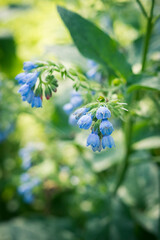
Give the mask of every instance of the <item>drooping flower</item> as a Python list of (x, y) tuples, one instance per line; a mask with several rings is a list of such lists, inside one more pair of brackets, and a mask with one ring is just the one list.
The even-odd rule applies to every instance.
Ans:
[(38, 108), (42, 107), (42, 101), (41, 97), (37, 96), (34, 96), (34, 97), (31, 104), (32, 108), (34, 107)]
[(20, 95), (23, 96), (27, 96), (30, 90), (30, 86), (27, 84), (23, 84), (25, 85), (22, 85), (18, 91), (18, 93), (22, 94)]
[(78, 120), (84, 115), (88, 112), (89, 109), (84, 107), (82, 108), (80, 108), (76, 110), (73, 114), (74, 114), (76, 119)]
[(111, 113), (109, 109), (106, 107), (99, 107), (96, 113), (96, 118), (99, 119), (106, 119), (111, 117)]
[(71, 94), (71, 97), (81, 97), (81, 94), (77, 91), (73, 90)]
[(73, 110), (74, 109), (72, 104), (70, 103), (65, 104), (63, 107), (64, 112), (65, 111), (67, 115), (71, 114)]
[(102, 146), (104, 150), (106, 147), (110, 148), (115, 147), (115, 144), (113, 139), (112, 136), (108, 135), (110, 136), (103, 136), (102, 141)]
[(102, 134), (103, 135), (107, 135), (107, 136), (112, 134), (112, 133), (114, 130), (113, 125), (107, 120), (102, 120), (101, 124), (100, 125), (100, 130)]
[(34, 93), (32, 89), (30, 89), (28, 93), (26, 94), (28, 95), (22, 96), (22, 100), (24, 101), (28, 101), (26, 102), (31, 103), (34, 97)]
[(34, 69), (37, 68), (37, 65), (30, 61), (26, 61), (25, 63), (24, 61), (23, 68), (25, 71), (29, 71)]
[(30, 176), (28, 173), (23, 173), (20, 178), (21, 182), (19, 187), (18, 188), (18, 193), (23, 196), (24, 201), (29, 204), (33, 202), (34, 198), (34, 196), (32, 192), (33, 188), (36, 186), (40, 183), (40, 179), (39, 178)]
[(75, 115), (71, 114), (69, 117), (69, 124), (75, 126), (77, 123), (77, 118), (76, 120)]
[(97, 63), (92, 60), (89, 60), (87, 65), (88, 65), (89, 70), (87, 71), (86, 75), (88, 79), (90, 79), (100, 82), (102, 79), (102, 72), (99, 71)]
[(98, 150), (99, 152), (101, 149), (101, 144), (100, 139), (98, 135), (99, 134), (93, 133), (92, 132), (89, 136), (88, 135), (87, 142), (86, 146), (90, 146), (91, 144), (92, 149), (94, 152)]
[(79, 128), (85, 129), (89, 129), (91, 127), (92, 123), (92, 118), (91, 114), (88, 114), (83, 116), (78, 120), (77, 125), (78, 123)]
[(35, 71), (34, 73), (28, 73), (26, 77), (27, 77), (26, 84), (27, 84), (31, 87), (32, 87), (36, 84), (37, 80), (38, 77), (40, 73)]
[(76, 108), (82, 105), (83, 101), (82, 97), (80, 96), (75, 96), (73, 97), (72, 97), (70, 101), (73, 107)]
[(25, 73), (22, 73), (18, 74), (15, 78), (18, 82), (20, 84), (25, 84), (27, 79), (27, 73), (23, 72)]

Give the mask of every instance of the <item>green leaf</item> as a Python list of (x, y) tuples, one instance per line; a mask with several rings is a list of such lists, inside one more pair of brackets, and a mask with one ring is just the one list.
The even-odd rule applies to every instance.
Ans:
[(52, 239), (61, 240), (74, 240), (78, 239), (74, 236), (73, 231), (71, 231), (72, 224), (71, 223), (68, 219), (52, 218), (48, 218), (41, 217), (37, 218), (32, 218), (28, 219), (22, 218), (18, 218), (6, 223), (0, 224), (0, 230), (1, 234), (0, 236), (0, 240), (10, 239), (10, 240), (14, 239), (19, 240), (31, 240), (29, 239), (40, 240)]
[(0, 67), (0, 71), (4, 72), (8, 75), (6, 76), (12, 77), (13, 72), (14, 74), (15, 63), (17, 63), (16, 50), (16, 46), (15, 41), (13, 37), (10, 33), (1, 33), (0, 36)]
[(134, 83), (130, 85), (129, 84), (128, 91), (129, 92), (130, 92), (134, 90), (141, 89), (145, 89), (157, 91), (160, 91), (160, 77), (158, 76), (151, 76), (139, 75), (135, 75), (131, 77), (130, 82)]
[(103, 206), (103, 208), (102, 213), (98, 213), (98, 215), (93, 217), (87, 222), (86, 227), (87, 229), (86, 234), (86, 238), (84, 239), (88, 239), (97, 240), (97, 239), (104, 240), (108, 239), (109, 240), (123, 240), (125, 239), (136, 240), (134, 228), (134, 222), (132, 221), (128, 207), (117, 197), (112, 198), (106, 197), (104, 202), (102, 202)]
[(139, 163), (134, 165), (130, 167), (127, 173), (126, 178), (124, 182), (123, 188), (121, 188), (119, 192), (124, 202), (132, 207), (133, 210), (132, 213), (137, 222), (148, 231), (154, 234), (158, 234), (158, 206), (159, 202), (158, 189), (159, 185), (158, 180), (159, 176), (158, 175), (158, 170), (155, 164), (152, 163), (142, 162), (142, 158), (140, 154), (139, 159)]
[(61, 17), (69, 31), (74, 41), (74, 42), (81, 53), (86, 57), (94, 60), (104, 65), (104, 66), (108, 66), (114, 70), (118, 75), (124, 78), (128, 78), (132, 73), (131, 68), (127, 61), (126, 61), (125, 57), (119, 50), (117, 42), (111, 38), (108, 34), (105, 33), (96, 26), (91, 22), (85, 19), (79, 15), (62, 7), (58, 7), (58, 11)]
[(133, 144), (133, 148), (137, 150), (142, 149), (156, 149), (160, 148), (160, 137), (158, 136), (151, 136), (151, 137), (144, 139)]

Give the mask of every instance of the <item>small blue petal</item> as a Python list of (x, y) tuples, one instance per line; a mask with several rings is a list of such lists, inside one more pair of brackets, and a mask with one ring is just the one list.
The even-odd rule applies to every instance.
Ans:
[(33, 202), (34, 201), (34, 197), (32, 193), (32, 192), (29, 191), (25, 193), (24, 196), (24, 201), (29, 204)]
[(92, 118), (90, 114), (88, 114), (83, 116), (78, 120), (77, 125), (78, 123), (79, 128), (85, 129), (86, 130), (90, 128), (92, 124)]
[(81, 117), (81, 116), (85, 115), (88, 111), (90, 109), (86, 108), (80, 108), (78, 109), (72, 114), (76, 116), (75, 117), (78, 121)]
[(112, 134), (112, 133), (114, 130), (113, 125), (107, 120), (102, 120), (101, 124), (100, 125), (100, 130), (103, 135), (107, 135), (107, 136)]
[(102, 139), (102, 146), (104, 150), (106, 147), (110, 148), (115, 147), (115, 144), (113, 139), (112, 136), (104, 136)]
[(80, 96), (75, 96), (71, 98), (71, 103), (74, 108), (80, 107), (82, 105), (83, 101), (82, 97)]
[(23, 96), (27, 96), (30, 90), (30, 86), (26, 84), (22, 85), (18, 91), (18, 93), (19, 93)]
[(30, 61), (26, 61), (28, 62), (24, 62), (23, 67), (23, 68), (25, 71), (29, 71), (33, 69), (37, 68), (37, 65)]
[(71, 94), (71, 97), (81, 97), (81, 94), (78, 92), (74, 90), (73, 90)]
[(30, 175), (28, 173), (24, 173), (20, 176), (21, 182), (26, 182), (30, 179)]
[(40, 73), (41, 72), (35, 72), (33, 73), (28, 73), (27, 76), (26, 84), (27, 84), (31, 87), (33, 87), (36, 83), (38, 77)]
[(69, 118), (69, 124), (74, 126), (77, 125), (77, 118), (76, 120), (75, 115), (71, 114)]
[(18, 81), (19, 84), (25, 84), (26, 82), (27, 77), (27, 73), (21, 73), (19, 74), (14, 78)]
[(68, 115), (72, 113), (73, 109), (73, 105), (70, 103), (68, 103), (64, 105), (63, 108), (63, 110), (67, 113), (65, 114), (69, 114)]
[(33, 99), (31, 104), (32, 108), (34, 107), (38, 108), (42, 107), (42, 101), (40, 97), (36, 97), (36, 95)]
[(98, 108), (98, 109), (96, 113), (97, 120), (98, 119), (106, 119), (111, 117), (111, 113), (110, 110), (106, 107), (102, 107)]
[(90, 146), (91, 144), (92, 149), (94, 152), (98, 150), (99, 151), (101, 151), (101, 144), (100, 139), (98, 135), (99, 134), (92, 133), (88, 136), (87, 141), (87, 142), (86, 146)]

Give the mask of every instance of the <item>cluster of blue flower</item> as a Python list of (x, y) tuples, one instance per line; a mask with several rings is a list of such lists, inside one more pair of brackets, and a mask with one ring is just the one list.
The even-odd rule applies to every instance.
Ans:
[(71, 115), (69, 117), (69, 123), (72, 125), (76, 125), (76, 123), (74, 119), (74, 117), (72, 113), (75, 109), (79, 107), (83, 104), (83, 100), (81, 94), (79, 92), (73, 91), (72, 90), (70, 102), (66, 104), (63, 106), (63, 110), (65, 111), (67, 115)]
[(101, 82), (102, 78), (102, 73), (99, 71), (97, 63), (92, 60), (88, 60), (87, 66), (88, 64), (89, 69), (86, 74), (87, 78), (93, 80), (98, 81), (96, 82)]
[(20, 186), (18, 188), (18, 193), (23, 196), (25, 202), (29, 204), (33, 202), (34, 201), (33, 188), (39, 184), (40, 183), (40, 179), (36, 177), (31, 177), (31, 175), (27, 173), (23, 173), (21, 176), (20, 181)]
[(107, 119), (111, 117), (111, 113), (109, 109), (105, 106), (100, 106), (94, 113), (88, 108), (80, 108), (75, 111), (72, 115), (73, 121), (76, 124), (78, 124), (79, 128), (87, 130), (91, 127), (92, 131), (92, 132), (88, 137), (87, 142), (87, 146), (91, 146), (93, 151), (99, 151), (99, 152), (107, 147), (110, 148), (114, 147), (115, 145), (114, 141), (111, 135), (114, 130), (113, 126), (112, 125), (109, 121), (110, 120)]
[(14, 129), (14, 124), (12, 123), (8, 125), (5, 129), (3, 127), (2, 129), (3, 125), (1, 128), (1, 123), (0, 126), (0, 142), (3, 142), (5, 139), (6, 141), (6, 139), (9, 135), (10, 134), (11, 134)]
[(39, 151), (43, 150), (43, 146), (42, 143), (28, 143), (27, 146), (21, 149), (20, 148), (19, 154), (22, 159), (22, 169), (27, 171), (21, 175), (20, 180), (20, 185), (18, 188), (18, 193), (23, 196), (25, 202), (28, 203), (32, 203), (34, 199), (33, 191), (34, 187), (38, 185), (41, 182), (39, 178), (37, 177), (32, 177), (28, 172), (32, 165), (32, 155), (35, 151)]
[(37, 71), (31, 72), (32, 70), (37, 68), (39, 66), (31, 62), (24, 62), (23, 70), (25, 71), (25, 72), (18, 74), (15, 78), (21, 86), (18, 92), (21, 94), (22, 98), (23, 101), (27, 101), (33, 107), (38, 107), (36, 108), (42, 107), (42, 97), (39, 95), (34, 93), (34, 88), (38, 79), (40, 72)]

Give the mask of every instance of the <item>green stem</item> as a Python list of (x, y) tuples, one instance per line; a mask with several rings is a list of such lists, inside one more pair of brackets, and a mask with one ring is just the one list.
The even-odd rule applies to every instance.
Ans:
[(129, 118), (127, 122), (126, 123), (126, 128), (125, 130), (126, 134), (125, 138), (126, 144), (126, 152), (124, 160), (120, 170), (119, 176), (115, 187), (113, 191), (113, 195), (115, 195), (116, 194), (118, 189), (122, 183), (125, 177), (129, 164), (129, 158), (131, 151), (131, 147), (132, 131), (132, 125), (133, 125), (131, 116), (129, 116)]
[(148, 16), (147, 26), (146, 35), (145, 39), (143, 52), (142, 59), (142, 71), (146, 70), (145, 69), (147, 56), (149, 45), (151, 34), (153, 26), (152, 17), (153, 19), (153, 12), (155, 0), (152, 0), (151, 8), (149, 18)]
[(160, 240), (160, 164), (158, 161), (157, 165), (158, 169), (158, 195), (159, 203), (158, 204), (159, 208), (158, 211), (159, 209), (158, 223), (158, 240)]
[[(126, 132), (126, 152), (124, 160), (122, 165), (120, 171), (116, 185), (113, 191), (114, 196), (117, 192), (117, 191), (121, 185), (126, 175), (127, 169), (128, 171), (130, 152), (131, 154), (131, 146), (132, 134), (133, 128), (132, 130), (133, 123), (132, 116), (129, 116), (126, 127), (127, 127)], [(153, 11), (155, 0), (152, 0), (152, 3), (149, 17), (147, 17), (148, 20), (147, 25), (146, 36), (144, 46), (144, 48), (142, 60), (142, 71), (144, 71), (146, 62), (147, 54), (149, 46), (150, 37), (151, 37), (152, 28), (154, 23), (152, 21), (153, 15)], [(137, 95), (136, 91), (134, 95), (133, 93), (133, 97), (131, 101), (131, 105), (135, 99)], [(140, 1), (137, 2), (140, 3)], [(141, 6), (143, 7), (142, 4)]]
[(140, 1), (141, 0), (136, 0), (143, 14), (147, 19), (148, 17), (147, 13), (142, 4)]

